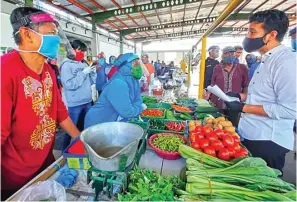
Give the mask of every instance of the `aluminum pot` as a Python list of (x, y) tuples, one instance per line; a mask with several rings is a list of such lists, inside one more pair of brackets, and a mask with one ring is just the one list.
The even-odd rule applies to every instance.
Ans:
[[(126, 168), (132, 163), (138, 148), (139, 140), (143, 137), (144, 133), (143, 129), (137, 125), (129, 123), (121, 122), (109, 122), (107, 123), (97, 124), (82, 131), (80, 138), (84, 145), (88, 156), (90, 161), (95, 168), (104, 171), (118, 171), (120, 167), (120, 160), (122, 155), (126, 155), (127, 159)], [(111, 156), (106, 158), (98, 155), (95, 151), (101, 148), (108, 146), (118, 146), (123, 147), (122, 149)]]

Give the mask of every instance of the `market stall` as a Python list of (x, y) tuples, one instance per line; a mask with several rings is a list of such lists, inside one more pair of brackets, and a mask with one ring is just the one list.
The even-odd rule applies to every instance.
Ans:
[[(280, 179), (281, 172), (271, 168), (266, 165), (265, 161), (259, 158), (254, 158), (240, 142), (240, 137), (230, 121), (220, 114), (212, 104), (202, 99), (197, 100), (184, 97), (170, 97), (165, 92), (163, 96), (157, 98), (152, 96), (143, 96), (143, 100), (149, 108), (142, 112), (139, 119), (131, 120), (127, 123), (116, 122), (100, 124), (89, 128), (83, 131), (79, 140), (75, 140), (64, 152), (61, 158), (31, 181), (8, 200), (59, 200), (76, 201), (115, 200), (126, 201), (135, 200), (158, 201), (191, 200), (212, 200), (287, 201), (296, 200), (296, 187)], [(37, 195), (35, 190), (40, 190)]]

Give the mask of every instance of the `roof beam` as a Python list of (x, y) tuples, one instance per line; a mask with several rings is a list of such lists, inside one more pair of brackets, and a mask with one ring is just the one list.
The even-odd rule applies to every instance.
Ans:
[[(170, 23), (159, 25), (155, 25), (144, 27), (137, 28), (127, 29), (122, 30), (123, 34), (124, 35), (131, 34), (131, 33), (148, 31), (155, 30), (169, 29), (175, 27), (187, 26), (192, 25), (194, 26), (195, 25), (198, 23), (209, 22), (213, 22), (215, 19), (215, 17), (210, 17), (212, 18), (203, 18), (195, 20), (186, 20), (188, 21)], [(248, 18), (250, 14), (246, 14), (242, 13), (243, 14), (238, 13), (240, 14), (233, 14), (226, 20), (231, 21), (245, 20), (248, 19)]]
[[(160, 26), (162, 24), (157, 10), (155, 8), (154, 10), (158, 19)], [(166, 34), (165, 30), (163, 29), (164, 34)], [(153, 3), (153, 1), (152, 0), (149, 2)]]
[[(136, 26), (140, 26), (139, 25), (130, 15), (126, 13), (126, 15)], [(117, 6), (119, 9), (122, 9), (120, 5), (114, 0), (111, 0), (113, 4)], [(149, 35), (146, 31), (145, 33), (148, 35)], [(95, 19), (96, 21), (96, 16)], [(115, 15), (114, 17), (116, 17)]]
[[(134, 39), (138, 41), (151, 40), (162, 39), (174, 37), (175, 38), (179, 37), (194, 36), (201, 35), (205, 33), (207, 29), (202, 29), (204, 30), (198, 30), (194, 31), (184, 32), (174, 33), (161, 35), (146, 37), (140, 37)], [(236, 28), (225, 27), (222, 27), (218, 28), (214, 31), (212, 36), (219, 34), (224, 34), (225, 31), (226, 33), (231, 31), (233, 30), (234, 32)], [(239, 29), (245, 31), (249, 30), (246, 28), (245, 28), (243, 29)]]
[(293, 4), (293, 5), (283, 10), (285, 12), (297, 6), (295, 5), (297, 4)]
[[(201, 1), (196, 14), (195, 19), (196, 20), (199, 14), (203, 1)], [(191, 32), (193, 30), (194, 24), (193, 24), (191, 28)]]
[[(157, 9), (168, 8), (169, 8), (186, 4), (189, 4), (199, 2), (204, 0), (192, 0), (174, 1), (175, 0), (170, 1), (166, 0), (168, 1), (163, 1), (151, 3), (144, 4), (136, 6), (126, 7), (127, 8), (122, 8), (110, 10), (104, 12), (100, 12), (94, 13), (94, 14), (96, 21), (105, 21), (103, 20), (114, 16), (116, 16), (125, 15), (134, 13), (138, 13), (141, 11), (149, 11)], [(114, 0), (110, 0), (113, 2), (114, 2)]]
[[(209, 13), (207, 17), (208, 18), (209, 18), (215, 8), (219, 1), (220, 0), (217, 0)], [(205, 23), (205, 21), (200, 28), (198, 29), (202, 29)]]

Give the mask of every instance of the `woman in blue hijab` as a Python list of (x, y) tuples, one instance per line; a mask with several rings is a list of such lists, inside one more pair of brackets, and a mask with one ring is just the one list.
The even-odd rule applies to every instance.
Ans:
[(96, 124), (107, 122), (122, 121), (126, 121), (130, 118), (138, 117), (140, 114), (146, 107), (142, 102), (139, 80), (143, 74), (142, 69), (139, 62), (139, 57), (132, 53), (126, 53), (119, 58), (114, 64), (119, 70), (115, 74), (110, 80), (104, 87), (101, 95), (96, 103), (91, 108), (86, 115), (85, 120), (85, 128), (92, 126)]

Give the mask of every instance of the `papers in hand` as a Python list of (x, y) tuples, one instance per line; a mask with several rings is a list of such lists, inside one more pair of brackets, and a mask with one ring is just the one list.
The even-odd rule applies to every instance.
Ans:
[(222, 100), (228, 102), (237, 101), (241, 101), (237, 98), (233, 97), (231, 97), (227, 95), (216, 85), (212, 86), (208, 86), (207, 89), (209, 92), (215, 95), (221, 99)]

